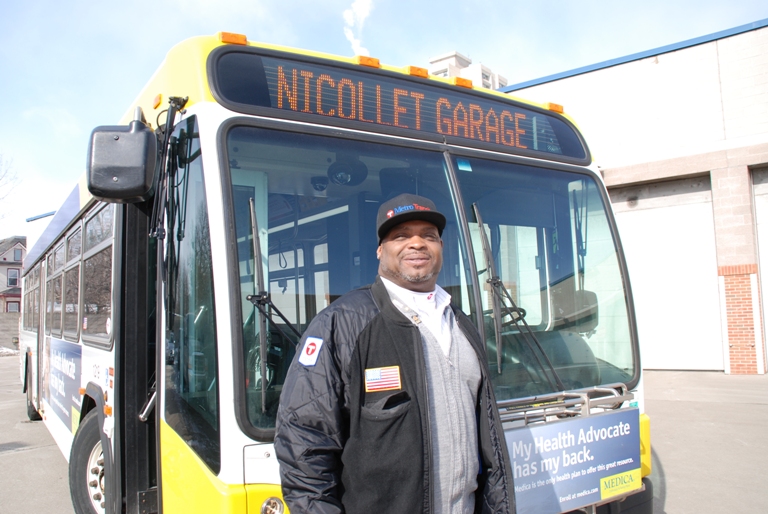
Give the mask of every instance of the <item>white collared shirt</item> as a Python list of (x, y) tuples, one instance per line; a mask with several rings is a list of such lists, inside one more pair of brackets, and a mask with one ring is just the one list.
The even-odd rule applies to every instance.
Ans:
[(396, 284), (382, 276), (381, 279), (388, 291), (404, 302), (406, 306), (415, 311), (425, 325), (436, 338), (444, 354), (448, 356), (451, 344), (450, 309), (451, 296), (437, 284), (433, 292), (419, 292), (406, 289)]

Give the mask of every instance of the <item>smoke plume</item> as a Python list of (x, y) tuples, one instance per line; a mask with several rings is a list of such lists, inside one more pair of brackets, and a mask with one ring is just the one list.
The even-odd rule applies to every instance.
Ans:
[(349, 8), (343, 12), (343, 16), (345, 24), (344, 31), (345, 36), (351, 44), (354, 55), (370, 56), (369, 52), (366, 48), (362, 46), (362, 33), (364, 22), (373, 8), (373, 0), (354, 0)]

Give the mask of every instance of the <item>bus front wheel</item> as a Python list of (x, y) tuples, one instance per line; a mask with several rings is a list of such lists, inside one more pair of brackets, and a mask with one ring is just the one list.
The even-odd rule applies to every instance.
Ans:
[(101, 514), (105, 512), (106, 499), (105, 494), (105, 475), (104, 456), (101, 443), (99, 422), (96, 410), (91, 410), (79, 425), (72, 447), (69, 464), (69, 479), (70, 491), (76, 514)]

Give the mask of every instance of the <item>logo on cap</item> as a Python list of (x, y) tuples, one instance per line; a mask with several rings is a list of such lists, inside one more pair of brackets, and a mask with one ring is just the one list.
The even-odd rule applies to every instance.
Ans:
[(386, 215), (388, 219), (397, 214), (401, 214), (405, 212), (412, 211), (431, 211), (430, 207), (426, 207), (415, 203), (414, 204), (398, 206), (393, 209), (389, 210)]
[(413, 210), (415, 209), (414, 205), (402, 205), (404, 206), (399, 206), (394, 208), (394, 210), (393, 210), (395, 214), (400, 214), (404, 212)]

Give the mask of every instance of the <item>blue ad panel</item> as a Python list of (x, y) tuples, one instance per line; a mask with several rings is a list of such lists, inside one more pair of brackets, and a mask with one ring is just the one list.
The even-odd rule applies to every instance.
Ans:
[(508, 430), (505, 434), (513, 470), (518, 514), (557, 514), (597, 503), (641, 488), (640, 462), (639, 409), (624, 409), (612, 412)]
[(78, 426), (81, 403), (80, 389), (81, 377), (81, 346), (54, 338), (46, 338), (46, 342), (49, 342), (49, 350), (46, 369), (44, 371), (44, 396), (53, 410), (63, 423), (74, 432)]

